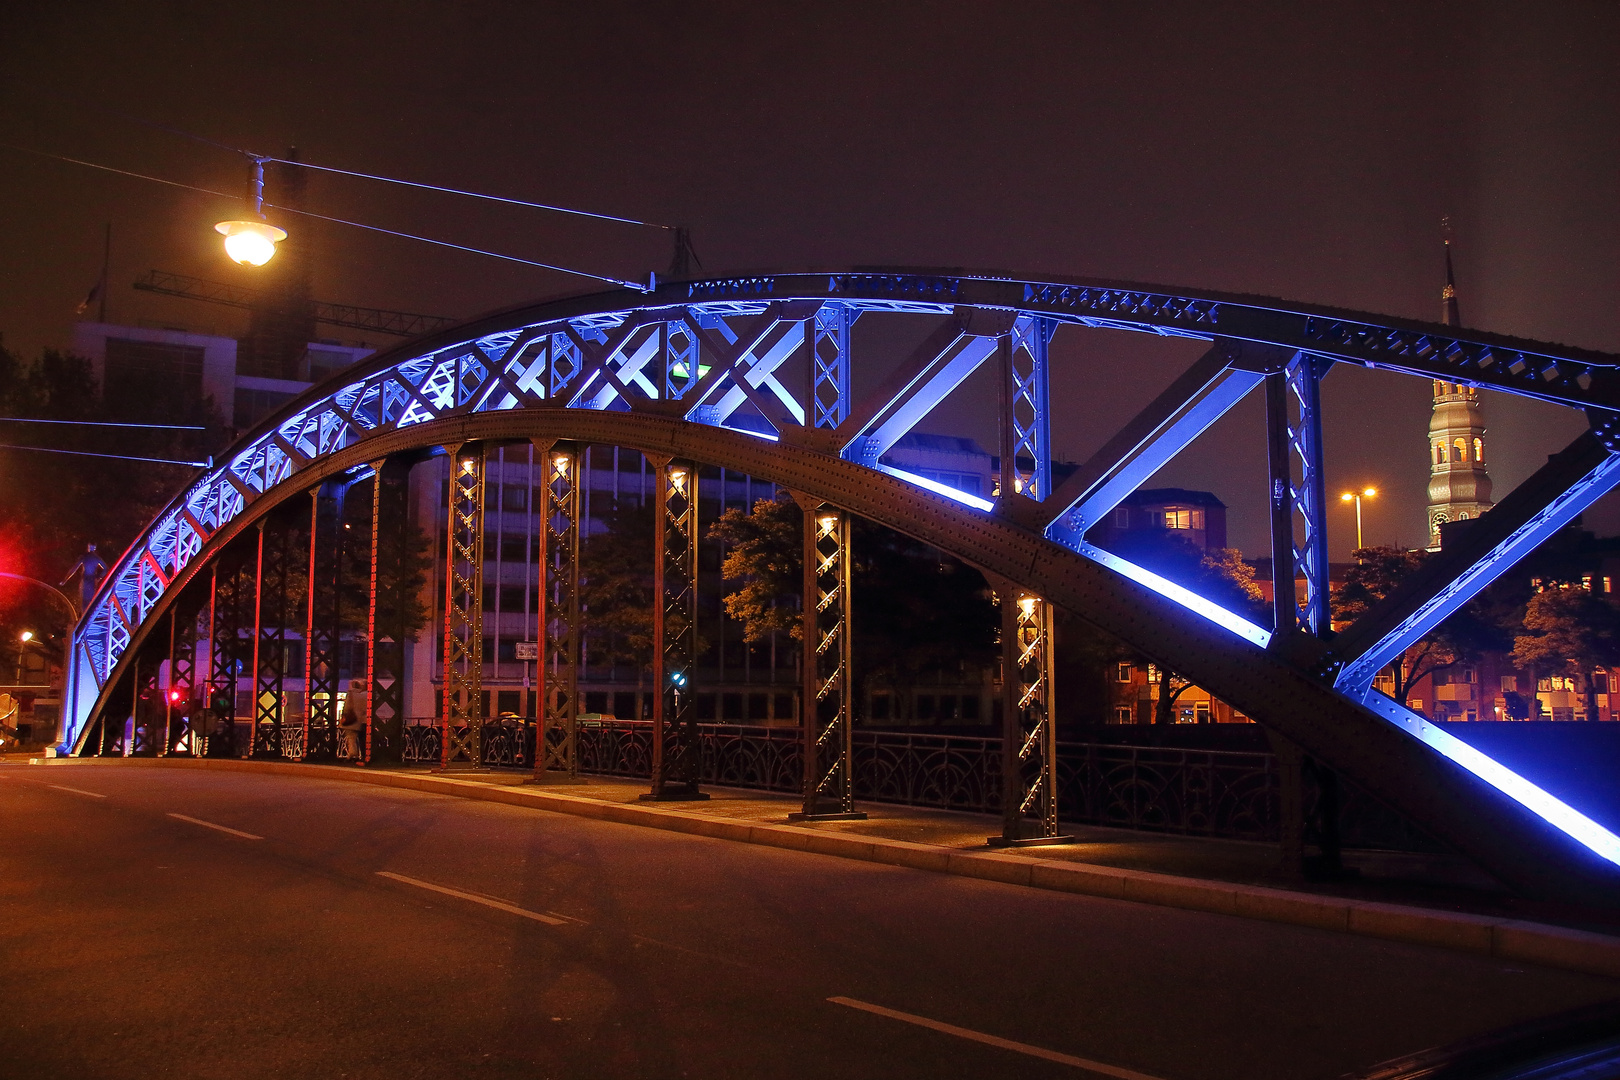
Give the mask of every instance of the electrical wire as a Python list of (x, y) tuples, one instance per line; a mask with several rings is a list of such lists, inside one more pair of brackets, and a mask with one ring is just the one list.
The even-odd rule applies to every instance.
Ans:
[(102, 422), (10, 417), (0, 417), (0, 422), (102, 427), (201, 431), (206, 429), (200, 425), (178, 425), (123, 422)]
[(590, 218), (669, 231), (677, 227), (619, 216), (500, 196), (327, 166), (257, 154), (171, 126), (120, 112), (114, 114), (136, 123), (244, 156), (257, 161), (268, 161), (336, 174), (508, 204)]
[[(650, 285), (536, 261), (436, 239), (300, 210), (265, 202), (265, 206), (273, 207), (284, 212), (435, 245), (603, 282), (643, 292), (651, 292)], [(244, 197), (90, 162), (66, 156), (1, 142), (0, 147), (98, 170), (242, 202)]]
[(645, 293), (651, 291), (648, 284), (631, 281), (494, 252), (422, 236), (365, 224), (353, 221), (292, 208), (266, 201), (263, 205), (291, 214), (393, 236), (411, 239), (441, 247), (479, 254), (502, 260), (550, 270), (557, 272), (591, 279), (620, 286)]
[(187, 466), (205, 468), (211, 467), (211, 462), (203, 462), (90, 452), (7, 444), (0, 444), (0, 450), (11, 450), (52, 453), (90, 457)]

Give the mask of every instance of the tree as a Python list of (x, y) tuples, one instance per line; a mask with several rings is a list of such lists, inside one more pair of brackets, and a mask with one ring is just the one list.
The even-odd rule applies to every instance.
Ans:
[[(951, 557), (885, 527), (856, 518), (851, 533), (853, 633), (856, 642), (854, 676), (856, 700), (864, 700), (867, 681), (880, 676), (901, 685), (928, 671), (967, 665), (988, 667), (998, 656), (998, 612), (982, 574)], [(721, 569), (727, 581), (740, 584), (722, 598), (728, 614), (744, 624), (747, 639), (754, 642), (778, 630), (800, 635), (799, 595), (802, 590), (803, 514), (792, 501), (758, 500), (748, 515), (736, 508), (721, 516), (708, 534), (728, 545)]]
[[(1506, 616), (1499, 610), (1503, 596), (1499, 589), (1476, 598), (1411, 647), (1390, 668), (1394, 681), (1394, 699), (1405, 704), (1414, 685), (1435, 672), (1476, 657), (1482, 652), (1506, 645), (1498, 628)], [(1335, 621), (1355, 621), (1373, 608), (1430, 559), (1430, 552), (1377, 546), (1358, 549), (1353, 553), (1358, 561), (1349, 568), (1343, 585), (1332, 597)]]
[(772, 632), (787, 631), (795, 638), (801, 637), (801, 621), (797, 602), (802, 591), (803, 511), (790, 499), (757, 499), (750, 513), (735, 507), (728, 510), (711, 526), (707, 536), (726, 545), (721, 570), (724, 580), (741, 582), (740, 587), (722, 597), (727, 615), (743, 624), (745, 641), (756, 642), (767, 639)]
[(1535, 671), (1563, 671), (1574, 676), (1584, 697), (1587, 719), (1598, 719), (1594, 670), (1598, 666), (1611, 667), (1620, 661), (1620, 616), (1614, 607), (1578, 584), (1548, 587), (1529, 599), (1522, 624), (1527, 633), (1514, 636), (1513, 662)]

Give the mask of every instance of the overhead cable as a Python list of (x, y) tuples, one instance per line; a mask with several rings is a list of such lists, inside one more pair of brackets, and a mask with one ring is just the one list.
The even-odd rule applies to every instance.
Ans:
[(203, 425), (182, 425), (123, 422), (105, 422), (9, 417), (0, 417), (0, 422), (101, 427), (199, 431), (206, 430)]
[(207, 468), (212, 466), (211, 461), (193, 461), (124, 455), (6, 444), (0, 444), (0, 450), (10, 450), (53, 453), (100, 458)]

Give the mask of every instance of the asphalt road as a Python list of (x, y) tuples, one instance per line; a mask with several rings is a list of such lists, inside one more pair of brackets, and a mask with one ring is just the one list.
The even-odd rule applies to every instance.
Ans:
[(1397, 1055), (1620, 994), (1619, 982), (1398, 943), (1043, 891), (387, 788), (242, 773), (89, 765), (0, 768), (0, 1078), (315, 1077), (695, 1077), (826, 1078), (1139, 1076), (1160, 1080), (1331, 1078)]

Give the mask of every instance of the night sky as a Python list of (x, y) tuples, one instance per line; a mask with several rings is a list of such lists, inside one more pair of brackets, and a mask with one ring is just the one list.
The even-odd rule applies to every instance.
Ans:
[[(385, 4), (356, 0), (344, 4), (62, 3), (9, 5), (0, 20), (0, 139), (225, 191), (243, 188), (243, 159), (121, 118), (121, 112), (268, 154), (296, 145), (308, 161), (690, 226), (706, 272), (893, 265), (953, 266), (1140, 281), (1258, 294), (1434, 321), (1439, 315), (1441, 216), (1452, 217), (1463, 323), (1481, 329), (1619, 353), (1620, 8), (1612, 4), (688, 4)], [(68, 345), (75, 308), (100, 273), (103, 223), (114, 223), (110, 317), (235, 334), (246, 321), (232, 310), (135, 292), (128, 283), (148, 268), (251, 284), (252, 274), (227, 262), (210, 227), (240, 205), (0, 150), (0, 333), (25, 354)], [(669, 262), (668, 234), (314, 175), (311, 210), (638, 279)], [(460, 317), (581, 287), (580, 280), (329, 226), (282, 222), (318, 247), (317, 298)], [(1325, 382), (1329, 492), (1373, 483), (1388, 495), (1367, 509), (1368, 542), (1422, 543), (1428, 383), (1339, 368)], [(1066, 329), (1056, 343), (1057, 450), (1084, 457), (1200, 351), (1196, 344)], [(1154, 482), (1212, 489), (1231, 505), (1232, 543), (1264, 555), (1264, 442), (1256, 396)], [(1583, 427), (1576, 413), (1486, 394), (1488, 458), (1498, 498)], [(923, 426), (988, 438), (987, 420), (968, 399)], [(1333, 558), (1346, 558), (1354, 524), (1335, 502)], [(857, 348), (904, 347), (901, 331), (876, 336), (859, 325)], [(1620, 531), (1620, 511), (1605, 506), (1586, 519), (1603, 531)]]

